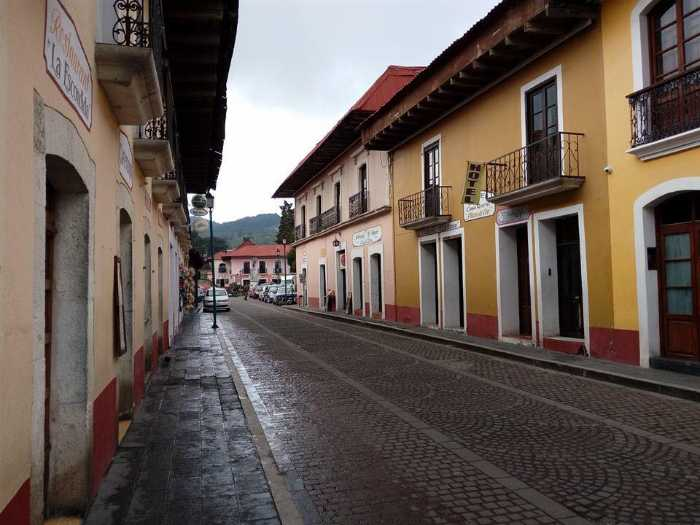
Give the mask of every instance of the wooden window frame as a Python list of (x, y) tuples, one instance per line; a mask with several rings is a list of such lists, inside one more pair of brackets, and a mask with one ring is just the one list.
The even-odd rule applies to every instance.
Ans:
[[(654, 7), (647, 17), (648, 21), (648, 38), (651, 81), (652, 85), (662, 82), (684, 73), (691, 69), (700, 67), (700, 60), (696, 60), (690, 64), (690, 69), (686, 61), (685, 45), (691, 40), (700, 39), (700, 34), (694, 35), (686, 40), (684, 24), (685, 19), (700, 12), (700, 6), (684, 15), (683, 0), (663, 0)], [(676, 70), (665, 74), (658, 72), (657, 58), (675, 48), (678, 55), (678, 66)], [(676, 30), (676, 45), (665, 49), (657, 50), (657, 32), (674, 26)], [(660, 14), (674, 4), (676, 11), (676, 18), (674, 22), (662, 27), (657, 30), (656, 23)]]

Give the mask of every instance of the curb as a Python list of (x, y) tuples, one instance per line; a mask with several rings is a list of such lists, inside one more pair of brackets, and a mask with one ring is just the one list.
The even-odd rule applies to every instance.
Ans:
[(419, 339), (485, 355), (519, 362), (540, 368), (566, 373), (572, 375), (619, 385), (696, 402), (700, 402), (700, 388), (696, 389), (667, 383), (661, 383), (638, 377), (616, 372), (590, 369), (567, 363), (544, 359), (537, 356), (526, 356), (505, 349), (478, 343), (464, 342), (441, 336), (416, 332), (403, 328), (375, 322), (370, 320), (335, 315), (324, 312), (302, 309), (297, 307), (290, 310), (335, 321), (358, 325)]

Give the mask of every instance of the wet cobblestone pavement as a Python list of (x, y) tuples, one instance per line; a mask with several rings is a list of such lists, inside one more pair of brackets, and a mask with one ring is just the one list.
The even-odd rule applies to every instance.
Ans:
[(232, 377), (217, 337), (212, 334), (210, 319), (198, 316), (187, 317), (174, 348), (166, 355), (171, 359), (154, 373), (145, 396), (124, 439), (121, 444), (85, 521), (88, 525), (185, 525), (244, 524), (267, 525), (279, 524), (278, 516)]
[(288, 474), (291, 490), (307, 509), (306, 520), (327, 523), (521, 523), (700, 524), (700, 404), (549, 371), (399, 335), (312, 316), (252, 301), (234, 301), (232, 313), (220, 315), (221, 333), (238, 369), (249, 378), (249, 388), (265, 406), (259, 415), (281, 469)]

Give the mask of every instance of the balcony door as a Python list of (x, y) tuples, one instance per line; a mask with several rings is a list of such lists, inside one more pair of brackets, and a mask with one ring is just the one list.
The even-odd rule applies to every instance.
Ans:
[(424, 166), (423, 167), (423, 182), (425, 193), (425, 200), (424, 204), (425, 212), (425, 217), (434, 217), (439, 215), (440, 207), (440, 192), (439, 188), (440, 184), (440, 161), (439, 142), (435, 142), (424, 148), (423, 157)]
[(526, 180), (527, 185), (533, 184), (554, 178), (560, 175), (560, 156), (558, 144), (558, 102), (556, 77), (529, 91), (526, 96), (527, 161)]
[(700, 360), (700, 192), (691, 192), (670, 199), (657, 208), (657, 242), (659, 261), (660, 322), (662, 335), (662, 353), (666, 357), (694, 360)]
[(361, 213), (367, 212), (368, 206), (368, 186), (367, 165), (363, 164), (360, 168), (359, 173), (360, 181), (360, 185)]

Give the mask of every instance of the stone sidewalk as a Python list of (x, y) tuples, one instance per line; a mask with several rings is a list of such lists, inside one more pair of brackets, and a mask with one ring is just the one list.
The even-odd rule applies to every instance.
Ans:
[(150, 380), (144, 400), (136, 412), (133, 422), (119, 448), (85, 521), (89, 525), (245, 524), (268, 525), (281, 523), (229, 369), (217, 339), (209, 325), (210, 318), (195, 314), (187, 317), (171, 351), (161, 358), (160, 365)]
[(527, 345), (510, 343), (466, 335), (457, 331), (435, 329), (382, 320), (377, 320), (349, 315), (344, 313), (326, 312), (296, 306), (284, 308), (292, 308), (308, 314), (334, 320), (362, 325), (422, 339), (427, 341), (456, 347), (466, 350), (517, 361), (536, 366), (585, 377), (628, 386), (667, 395), (700, 402), (700, 377), (661, 369), (646, 368), (576, 355), (567, 354)]

